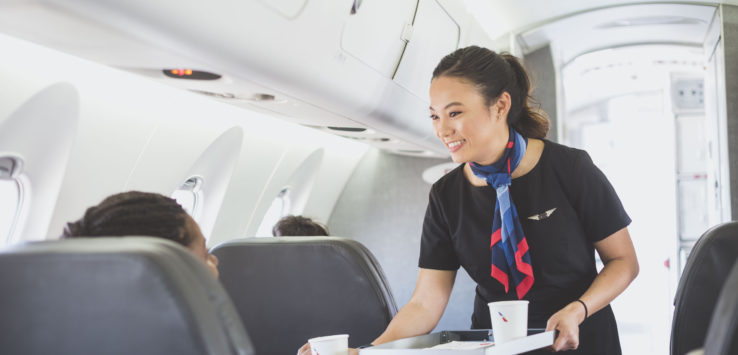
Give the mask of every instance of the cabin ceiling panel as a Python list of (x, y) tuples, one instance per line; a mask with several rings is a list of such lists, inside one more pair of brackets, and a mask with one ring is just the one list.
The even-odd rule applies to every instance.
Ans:
[[(156, 1), (132, 0), (123, 2), (110, 0), (44, 0), (37, 2), (0, 3), (0, 31), (90, 60), (147, 76), (161, 82), (218, 98), (237, 106), (264, 112), (291, 122), (317, 127), (336, 126), (370, 128), (391, 138), (440, 156), (448, 155), (445, 149), (438, 141), (426, 139), (432, 135), (432, 126), (423, 120), (427, 104), (407, 90), (397, 90), (391, 78), (397, 65), (383, 59), (358, 59), (340, 47), (352, 2), (294, 1), (267, 2), (258, 0), (201, 2), (165, 0)], [(156, 68), (189, 68), (222, 74), (225, 79), (207, 83), (163, 78)], [(416, 106), (412, 116), (403, 116), (388, 109), (388, 92), (392, 93), (391, 103), (399, 102), (405, 106)], [(417, 0), (407, 0), (407, 12), (400, 17), (411, 20)], [(367, 139), (366, 143), (388, 150), (384, 142)], [(397, 37), (402, 48), (401, 35), (406, 26), (397, 26)], [(359, 7), (359, 12), (371, 10), (369, 3)], [(263, 95), (272, 96), (273, 100), (253, 100)], [(39, 31), (37, 23), (45, 23), (45, 31)]]
[[(0, 32), (96, 62), (118, 67), (135, 67), (145, 65), (151, 67), (170, 67), (174, 65), (207, 69), (205, 65), (150, 45), (125, 34), (106, 24), (89, 17), (83, 17), (57, 8), (31, 3), (12, 6), (0, 5)], [(39, 24), (43, 24), (43, 29), (39, 29)]]
[[(514, 1), (504, 0), (465, 0), (466, 5), (477, 20), (485, 29), (492, 39), (497, 39), (510, 33), (521, 33), (570, 16), (598, 9), (628, 5), (643, 4), (643, 1), (621, 0), (574, 0), (560, 1), (518, 0)], [(726, 4), (738, 5), (738, 0), (724, 0), (720, 1), (698, 0), (687, 2), (691, 4), (703, 4), (707, 5)], [(676, 3), (672, 0), (652, 0), (647, 3)]]
[(596, 50), (638, 44), (663, 43), (700, 46), (704, 40), (708, 26), (716, 9), (714, 6), (671, 4), (648, 4), (640, 5), (612, 7), (572, 16), (523, 33), (520, 37), (524, 51), (531, 51), (551, 43), (557, 48), (561, 61), (565, 63), (579, 55)]

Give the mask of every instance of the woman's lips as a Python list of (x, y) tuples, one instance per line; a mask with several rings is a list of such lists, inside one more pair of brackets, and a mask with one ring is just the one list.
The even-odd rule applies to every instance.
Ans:
[(459, 141), (455, 141), (448, 143), (447, 142), (447, 147), (452, 154), (462, 148), (465, 143), (465, 140), (457, 140)]

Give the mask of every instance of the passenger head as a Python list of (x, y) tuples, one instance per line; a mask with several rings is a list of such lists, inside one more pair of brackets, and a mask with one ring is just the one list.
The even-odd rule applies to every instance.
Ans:
[(329, 235), (326, 227), (306, 217), (289, 215), (280, 219), (274, 226), (272, 230), (273, 236), (327, 236)]
[[(543, 139), (549, 131), (549, 121), (545, 113), (531, 107), (530, 82), (527, 72), (517, 58), (507, 53), (499, 54), (483, 47), (471, 46), (459, 49), (444, 57), (434, 70), (431, 85), (431, 116), (437, 136), (445, 143), (455, 143), (448, 147), (457, 162), (474, 161), (484, 158), (479, 150), (493, 143), (496, 147), (506, 145), (510, 125), (525, 137)], [(436, 118), (445, 118), (452, 123), (463, 116), (464, 121), (474, 120), (474, 124), (467, 127), (446, 126), (444, 121)], [(466, 128), (456, 136), (449, 135), (454, 128)]]
[(198, 225), (174, 199), (155, 193), (132, 191), (109, 196), (98, 205), (88, 208), (80, 220), (68, 223), (63, 233), (62, 238), (89, 237), (135, 236), (149, 236), (161, 238), (173, 241), (188, 248), (195, 256), (202, 260), (214, 275), (218, 276), (217, 266), (218, 262), (216, 258), (208, 253), (203, 235)]

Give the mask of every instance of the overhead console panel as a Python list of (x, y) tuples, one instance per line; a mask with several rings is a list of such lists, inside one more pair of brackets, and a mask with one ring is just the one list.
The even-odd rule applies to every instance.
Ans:
[[(474, 25), (470, 19), (454, 19), (437, 0), (332, 1), (304, 0), (215, 0), (206, 2), (174, 0), (47, 0), (43, 2), (122, 33), (152, 48), (152, 53), (164, 51), (182, 57), (184, 62), (206, 63), (206, 68), (197, 68), (222, 75), (223, 79), (206, 82), (165, 78), (182, 87), (247, 107), (259, 107), (263, 110), (292, 118), (297, 123), (321, 127), (332, 125), (370, 129), (405, 144), (400, 150), (409, 151), (412, 146), (424, 150), (426, 156), (448, 156), (447, 150), (434, 136), (428, 117), (428, 92), (432, 71), (440, 58), (458, 47), (463, 29), (457, 24)], [(104, 43), (90, 43), (84, 50), (117, 51), (127, 50)], [(150, 64), (143, 59), (140, 63), (103, 63), (115, 66), (144, 69)], [(323, 124), (317, 116), (329, 117), (330, 124)], [(253, 97), (272, 97), (273, 101), (254, 100)], [(76, 47), (60, 49), (70, 52), (82, 51)], [(305, 117), (301, 117), (300, 107), (306, 107)], [(391, 146), (383, 145), (382, 149), (393, 150)]]

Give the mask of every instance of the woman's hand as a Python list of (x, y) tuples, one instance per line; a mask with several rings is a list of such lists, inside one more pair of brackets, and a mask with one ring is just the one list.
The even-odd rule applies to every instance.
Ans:
[(558, 330), (558, 335), (551, 348), (555, 351), (570, 350), (578, 349), (579, 344), (579, 325), (585, 320), (585, 311), (583, 306), (578, 302), (573, 302), (568, 305), (550, 317), (547, 323), (546, 331), (553, 330)]
[(307, 343), (302, 346), (302, 347), (298, 349), (297, 355), (312, 355), (309, 343)]
[[(298, 350), (297, 355), (312, 355), (311, 349), (310, 348), (309, 343), (306, 343)], [(359, 352), (358, 349), (350, 348), (348, 350), (348, 355), (358, 355)]]

